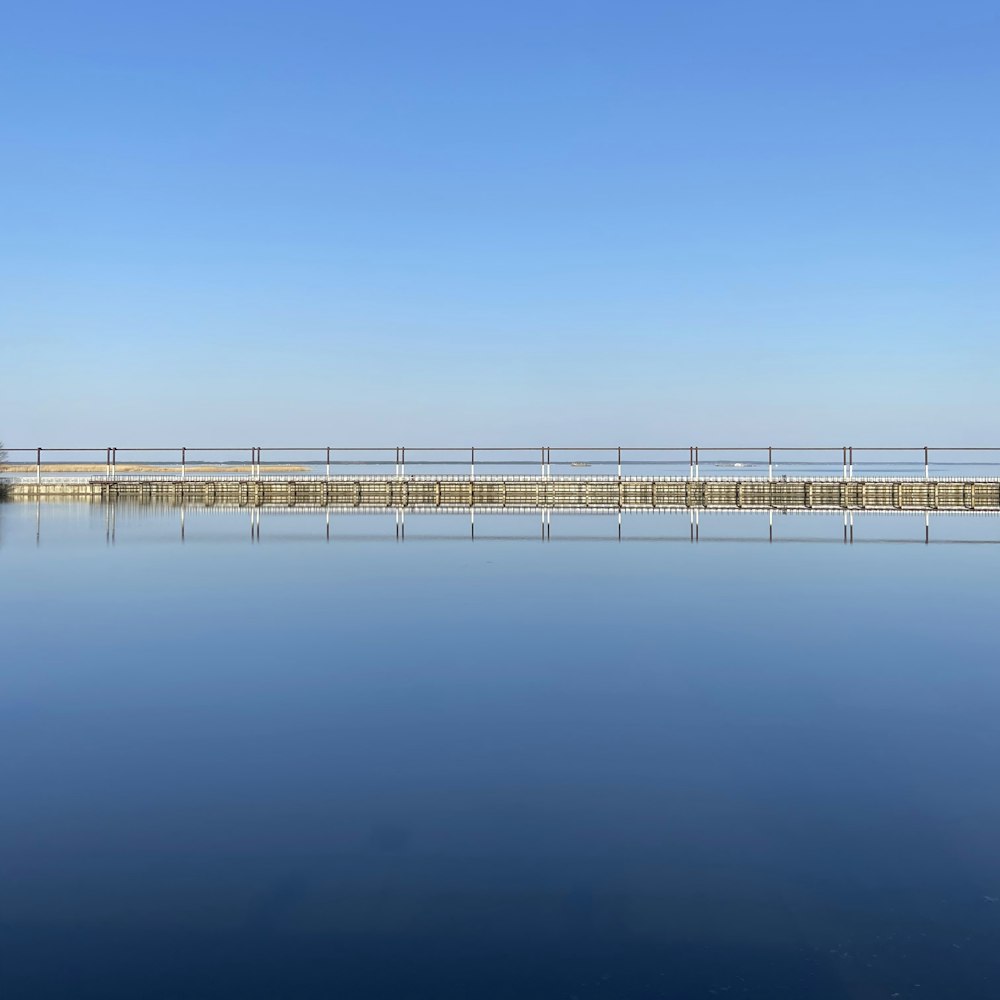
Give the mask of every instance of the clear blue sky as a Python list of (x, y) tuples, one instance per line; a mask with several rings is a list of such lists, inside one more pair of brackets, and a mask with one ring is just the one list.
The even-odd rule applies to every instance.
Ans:
[(1000, 443), (996, 397), (1000, 360), (1000, 16), (996, 2), (507, 2), (35, 3), (7, 6), (0, 45), (0, 434), (10, 445), (312, 443), (662, 442), (869, 441)]

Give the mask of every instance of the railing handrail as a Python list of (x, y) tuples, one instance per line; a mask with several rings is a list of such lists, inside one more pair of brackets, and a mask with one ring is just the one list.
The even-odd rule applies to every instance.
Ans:
[(192, 446), (162, 447), (129, 447), (103, 446), (88, 448), (61, 448), (45, 446), (25, 448), (5, 446), (4, 450), (9, 453), (27, 453), (48, 452), (101, 454), (110, 451), (137, 453), (223, 452), (234, 453), (257, 451), (272, 452), (395, 452), (399, 451), (414, 452), (482, 453), (491, 452), (601, 452), (687, 452), (696, 448), (701, 452), (826, 452), (841, 453), (844, 449), (856, 451), (905, 452), (941, 451), (956, 452), (1000, 452), (1000, 446), (965, 445), (953, 446), (938, 445), (880, 446), (871, 445), (857, 446), (832, 445), (818, 446), (793, 445), (685, 446), (572, 446), (470, 446), (466, 447), (394, 446), (363, 447), (353, 446), (318, 446), (300, 447), (248, 446), (237, 447), (214, 447)]

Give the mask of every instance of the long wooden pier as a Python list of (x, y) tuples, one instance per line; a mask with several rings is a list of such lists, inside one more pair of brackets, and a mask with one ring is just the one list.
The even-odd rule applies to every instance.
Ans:
[(11, 494), (14, 499), (77, 498), (100, 502), (124, 500), (165, 504), (220, 505), (246, 507), (322, 507), (359, 510), (466, 511), (659, 511), (996, 512), (1000, 511), (1000, 478), (845, 478), (823, 477), (796, 478), (627, 476), (407, 476), (137, 475), (23, 479), (12, 484)]
[(1000, 447), (768, 447), (442, 448), (261, 448), (199, 448), (7, 449), (6, 464), (0, 470), (12, 499), (73, 498), (99, 502), (133, 501), (166, 504), (250, 507), (314, 507), (362, 511), (679, 511), (1000, 512)]

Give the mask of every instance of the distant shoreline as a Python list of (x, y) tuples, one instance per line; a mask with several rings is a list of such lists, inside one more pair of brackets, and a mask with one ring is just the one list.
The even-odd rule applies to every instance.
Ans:
[[(77, 474), (87, 473), (98, 474), (106, 474), (108, 467), (107, 463), (42, 463), (41, 469), (46, 473)], [(240, 473), (251, 474), (255, 468), (246, 462), (240, 463), (212, 464), (188, 463), (187, 468), (200, 474)], [(179, 464), (161, 465), (142, 463), (118, 463), (112, 467), (116, 473), (177, 473), (183, 467)], [(0, 473), (27, 474), (37, 472), (38, 466), (34, 463), (19, 463), (0, 466)], [(286, 464), (277, 465), (268, 463), (261, 466), (261, 471), (272, 472), (307, 472), (308, 468), (302, 465)]]

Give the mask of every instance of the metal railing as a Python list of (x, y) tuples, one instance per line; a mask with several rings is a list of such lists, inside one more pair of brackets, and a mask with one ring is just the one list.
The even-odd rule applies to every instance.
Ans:
[(559, 476), (684, 476), (684, 469), (688, 478), (774, 478), (779, 475), (846, 478), (893, 475), (930, 478), (932, 474), (954, 478), (962, 468), (983, 478), (1000, 475), (1000, 447), (883, 446), (704, 446), (666, 447), (608, 446), (448, 447), (275, 447), (249, 446), (229, 448), (187, 447), (161, 448), (7, 448), (7, 463), (0, 471), (30, 473), (40, 482), (43, 475), (100, 474), (113, 478), (122, 475), (168, 475), (181, 478), (205, 474), (259, 478), (272, 474), (320, 476), (371, 475), (402, 477), (410, 475), (477, 475), (477, 469), (489, 475), (531, 475), (550, 479), (556, 469)]

